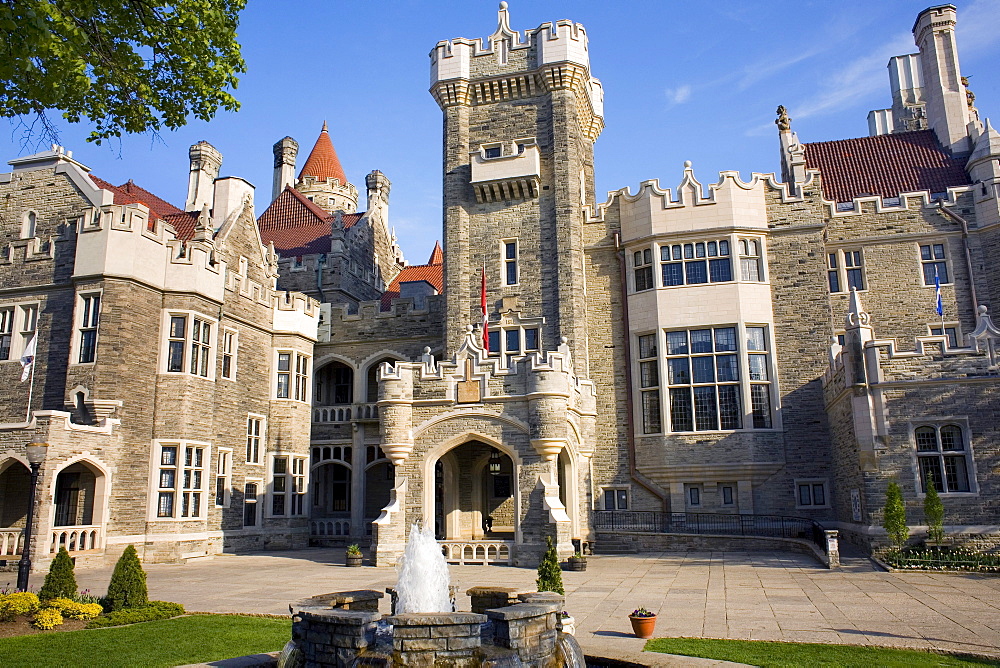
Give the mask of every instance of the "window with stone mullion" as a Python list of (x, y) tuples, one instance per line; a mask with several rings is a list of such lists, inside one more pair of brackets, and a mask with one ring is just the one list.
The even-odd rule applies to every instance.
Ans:
[(667, 332), (667, 366), (670, 403), (671, 432), (742, 429), (742, 411), (740, 397), (738, 355), (735, 326), (711, 329), (687, 330)]
[(13, 329), (14, 311), (13, 307), (7, 308), (0, 308), (0, 360), (9, 360), (10, 356), (11, 342)]
[(638, 336), (639, 375), (640, 379), (643, 434), (661, 433), (662, 427), (659, 375), (657, 353), (656, 334)]

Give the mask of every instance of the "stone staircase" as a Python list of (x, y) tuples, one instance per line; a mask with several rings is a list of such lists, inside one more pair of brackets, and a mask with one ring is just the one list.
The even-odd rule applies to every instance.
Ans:
[(610, 533), (600, 533), (593, 545), (593, 553), (597, 555), (611, 555), (636, 554), (638, 551), (633, 542), (623, 537)]

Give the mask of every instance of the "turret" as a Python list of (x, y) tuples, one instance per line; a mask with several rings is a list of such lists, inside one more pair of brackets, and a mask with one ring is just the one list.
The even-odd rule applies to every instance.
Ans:
[(213, 146), (204, 140), (190, 146), (189, 152), (190, 164), (189, 183), (185, 211), (201, 211), (206, 204), (211, 205), (214, 194), (214, 181), (218, 177), (222, 162), (222, 154)]
[(920, 51), (919, 56), (928, 125), (936, 134), (941, 144), (956, 154), (968, 154), (972, 148), (969, 138), (969, 126), (975, 119), (968, 101), (966, 88), (962, 80), (955, 37), (956, 7), (949, 4), (929, 8), (920, 13), (913, 28), (914, 40)]
[(355, 186), (349, 183), (330, 138), (327, 124), (325, 120), (321, 132), (302, 169), (295, 187), (298, 191), (324, 210), (331, 212), (341, 210), (347, 213), (353, 213), (357, 211), (358, 192)]

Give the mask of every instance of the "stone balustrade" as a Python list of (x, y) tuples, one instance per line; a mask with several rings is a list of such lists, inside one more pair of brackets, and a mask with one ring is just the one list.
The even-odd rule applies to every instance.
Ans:
[(313, 423), (340, 423), (361, 420), (379, 420), (378, 404), (374, 403), (358, 403), (360, 404), (329, 406), (314, 406), (313, 411)]
[(102, 527), (98, 525), (81, 525), (79, 526), (70, 526), (54, 527), (52, 531), (52, 538), (49, 549), (50, 554), (56, 554), (62, 546), (70, 553), (101, 549)]
[(445, 540), (440, 542), (446, 560), (450, 563), (465, 565), (470, 564), (512, 564), (513, 541), (487, 540), (473, 540), (465, 541)]
[(0, 557), (20, 556), (23, 545), (23, 528), (0, 528)]

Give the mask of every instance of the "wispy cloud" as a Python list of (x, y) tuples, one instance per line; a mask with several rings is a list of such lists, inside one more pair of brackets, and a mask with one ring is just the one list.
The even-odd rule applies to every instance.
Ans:
[(692, 91), (692, 87), (688, 84), (684, 84), (675, 88), (668, 88), (666, 91), (666, 95), (671, 106), (682, 104), (690, 99)]

